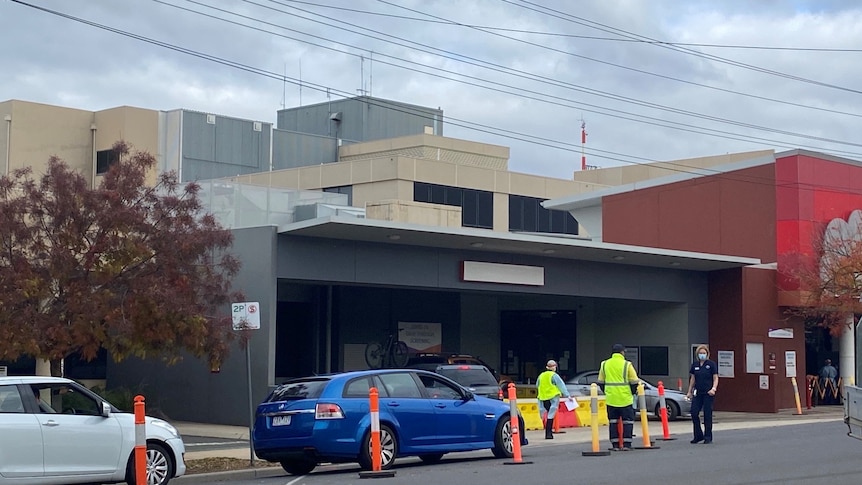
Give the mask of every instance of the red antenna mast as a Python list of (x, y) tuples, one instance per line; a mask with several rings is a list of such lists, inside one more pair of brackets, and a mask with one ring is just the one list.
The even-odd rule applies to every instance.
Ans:
[(582, 128), (581, 135), (582, 150), (581, 163), (581, 171), (586, 170), (587, 166), (586, 164), (585, 151), (585, 147), (587, 134), (585, 130), (586, 124), (582, 117), (581, 130)]

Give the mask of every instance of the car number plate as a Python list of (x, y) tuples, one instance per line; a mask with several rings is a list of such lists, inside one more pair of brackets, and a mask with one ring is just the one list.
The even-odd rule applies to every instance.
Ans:
[(285, 416), (274, 416), (272, 419), (272, 426), (286, 426), (291, 424), (291, 417), (292, 416), (289, 415)]

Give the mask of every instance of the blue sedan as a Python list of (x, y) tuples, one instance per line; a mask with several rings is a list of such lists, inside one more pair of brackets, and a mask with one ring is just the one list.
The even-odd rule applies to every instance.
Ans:
[(280, 463), (286, 472), (295, 475), (310, 473), (319, 463), (358, 462), (363, 469), (371, 469), (369, 391), (373, 387), (378, 389), (382, 470), (391, 468), (397, 457), (417, 456), (427, 463), (437, 462), (448, 452), (490, 449), (497, 458), (507, 458), (513, 456), (509, 404), (476, 395), (442, 375), (417, 369), (385, 369), (353, 372), (293, 379), (279, 386), (258, 406), (252, 437), (256, 455), (261, 459)]

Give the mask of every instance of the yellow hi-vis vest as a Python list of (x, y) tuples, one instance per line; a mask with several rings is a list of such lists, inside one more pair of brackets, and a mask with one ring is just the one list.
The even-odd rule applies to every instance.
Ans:
[(625, 407), (633, 404), (633, 397), (630, 386), (631, 383), (637, 383), (637, 381), (630, 382), (628, 376), (631, 364), (620, 353), (614, 353), (610, 358), (602, 362), (601, 366), (604, 376), (606, 405), (617, 407)]
[(538, 400), (546, 401), (562, 394), (555, 384), (553, 384), (552, 380), (555, 373), (554, 371), (546, 370), (539, 375), (537, 382), (537, 396)]

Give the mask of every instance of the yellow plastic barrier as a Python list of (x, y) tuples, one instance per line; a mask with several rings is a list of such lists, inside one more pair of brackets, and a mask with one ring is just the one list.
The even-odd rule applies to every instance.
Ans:
[(534, 385), (520, 385), (524, 387), (516, 387), (516, 396), (518, 400), (527, 399), (537, 399), (537, 390)]
[(524, 425), (526, 430), (541, 430), (545, 428), (539, 410), (537, 401), (529, 402), (518, 402), (517, 404), (519, 411), (524, 420)]
[[(590, 402), (589, 397), (580, 397), (575, 397), (578, 401), (578, 407), (576, 410), (578, 416), (578, 420), (582, 427), (589, 426), (591, 418)], [(609, 423), (607, 416), (606, 404), (603, 396), (600, 396), (597, 401), (598, 407), (598, 411), (599, 425), (604, 426), (608, 425)]]
[[(526, 430), (544, 430), (544, 425), (537, 401), (529, 401), (521, 402), (519, 398), (517, 405), (519, 410), (523, 418)], [(578, 407), (575, 411), (578, 416), (578, 421), (581, 427), (589, 427), (591, 418), (589, 398), (577, 397), (578, 403)], [(597, 401), (598, 405), (599, 426), (606, 426), (609, 424), (607, 416), (606, 404), (603, 396), (600, 396)], [(561, 401), (561, 406), (564, 405)], [(508, 400), (503, 401), (508, 402)]]

